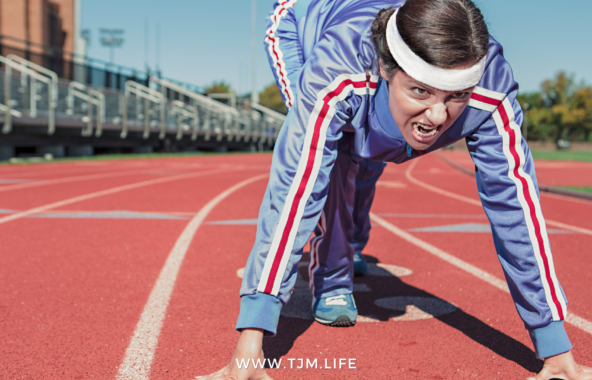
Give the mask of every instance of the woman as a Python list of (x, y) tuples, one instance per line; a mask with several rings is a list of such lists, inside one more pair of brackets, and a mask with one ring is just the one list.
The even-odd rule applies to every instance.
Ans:
[[(245, 270), (241, 292), (241, 310), (236, 327), (241, 333), (230, 364), (207, 378), (269, 379), (264, 369), (238, 369), (237, 359), (263, 358), (262, 339), (264, 335), (275, 335), (281, 308), (288, 300), (297, 277), (297, 266), (303, 247), (315, 228), (311, 259), (311, 286), (319, 319), (323, 320), (323, 311), (337, 303), (352, 312), (345, 317), (353, 324), (357, 313), (352, 296), (353, 256), (356, 250), (356, 235), (365, 222), (365, 212), (356, 212), (356, 187), (363, 180), (360, 173), (369, 168), (368, 187), (371, 191), (385, 161), (401, 163), (465, 138), (476, 167), (477, 185), (484, 209), (490, 220), (495, 244), (514, 302), (530, 334), (538, 357), (545, 358), (545, 366), (535, 379), (592, 379), (592, 370), (576, 365), (571, 352), (572, 347), (563, 326), (567, 303), (556, 277), (538, 197), (532, 157), (520, 134), (522, 112), (516, 100), (518, 86), (497, 42), (489, 35), (481, 13), (469, 0), (323, 0), (280, 0), (271, 17), (267, 43), (284, 99), (291, 108), (276, 144), (270, 179), (260, 211), (256, 240)], [(370, 190), (363, 200), (368, 208), (372, 197)]]

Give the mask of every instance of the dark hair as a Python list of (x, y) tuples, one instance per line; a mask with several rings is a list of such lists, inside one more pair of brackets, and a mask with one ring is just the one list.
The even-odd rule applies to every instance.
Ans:
[[(480, 11), (471, 0), (407, 0), (401, 7), (397, 16), (397, 27), (402, 38), (412, 51), (429, 64), (443, 68), (454, 68), (462, 65), (473, 64), (477, 62), (487, 54), (489, 38), (487, 26)], [(371, 27), (372, 36), (380, 65), (390, 78), (400, 68), (390, 52), (386, 38), (387, 23), (396, 9), (392, 8), (380, 10)]]

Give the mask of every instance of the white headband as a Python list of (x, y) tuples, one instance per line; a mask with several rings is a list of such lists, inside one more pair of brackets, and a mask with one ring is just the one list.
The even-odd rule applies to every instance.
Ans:
[(460, 70), (444, 69), (430, 64), (426, 62), (414, 53), (403, 40), (399, 33), (396, 22), (396, 17), (400, 8), (398, 8), (388, 22), (386, 34), (388, 47), (395, 60), (404, 71), (414, 79), (434, 88), (446, 91), (460, 91), (474, 86), (478, 84), (485, 70), (486, 56), (470, 68)]

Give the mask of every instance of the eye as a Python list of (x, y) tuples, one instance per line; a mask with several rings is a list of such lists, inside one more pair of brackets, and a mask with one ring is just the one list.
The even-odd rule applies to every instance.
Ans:
[(459, 92), (451, 95), (452, 98), (454, 99), (461, 100), (466, 98), (469, 94), (469, 92)]
[(418, 87), (414, 87), (413, 86), (412, 91), (417, 95), (423, 96), (427, 94), (427, 90)]

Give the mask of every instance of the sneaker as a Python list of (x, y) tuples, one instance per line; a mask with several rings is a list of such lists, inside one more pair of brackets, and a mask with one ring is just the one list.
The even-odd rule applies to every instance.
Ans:
[(362, 276), (366, 274), (367, 270), (367, 265), (364, 257), (361, 252), (355, 252), (354, 255), (354, 276)]
[(352, 294), (348, 294), (331, 297), (316, 299), (313, 305), (313, 315), (316, 321), (322, 324), (333, 326), (345, 327), (355, 325), (358, 314), (358, 311)]

